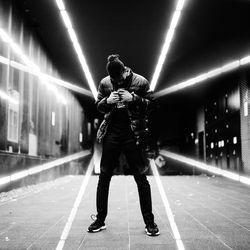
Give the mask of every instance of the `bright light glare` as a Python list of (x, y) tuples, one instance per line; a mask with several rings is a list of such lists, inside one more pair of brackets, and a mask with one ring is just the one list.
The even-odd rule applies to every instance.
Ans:
[(17, 105), (20, 103), (14, 99), (4, 92), (0, 90), (0, 98), (1, 98), (8, 101), (9, 102), (13, 104)]
[(154, 160), (150, 160), (150, 165), (158, 187), (166, 212), (171, 228), (178, 248), (178, 250), (183, 250), (185, 249), (179, 232), (177, 226), (175, 222), (174, 216), (171, 209), (170, 205), (163, 187), (160, 177), (155, 164)]
[(57, 5), (60, 11), (61, 10), (65, 10), (65, 6), (62, 0), (56, 0)]
[(223, 176), (231, 179), (236, 181), (240, 181), (240, 182), (245, 184), (250, 185), (250, 178), (242, 176), (238, 174), (212, 166), (192, 159), (166, 150), (161, 150), (160, 153), (162, 155), (169, 158), (182, 162), (189, 165), (194, 166), (198, 168), (209, 172), (215, 174)]
[[(36, 74), (46, 86), (47, 86), (51, 85), (46, 81), (41, 72), (40, 68), (29, 59), (22, 50), (8, 35), (4, 30), (0, 28), (0, 37), (3, 41), (8, 42), (8, 44), (15, 54), (17, 54), (28, 68), (27, 72), (36, 72)], [(67, 104), (66, 100), (58, 91), (52, 84), (50, 88), (54, 93), (56, 96), (57, 100), (61, 102), (65, 105)], [(3, 60), (3, 57), (1, 57), (1, 62), (14, 67), (18, 67), (19, 64), (20, 66), (19, 70), (20, 69), (23, 70), (24, 68), (24, 66), (15, 62), (8, 60)], [(8, 99), (8, 100), (12, 102), (11, 99)]]
[(3, 177), (0, 178), (0, 185), (6, 184), (11, 182), (12, 181), (18, 180), (28, 176), (28, 175), (32, 175), (49, 169), (63, 164), (71, 161), (79, 159), (88, 155), (91, 153), (89, 150), (85, 150), (87, 151), (82, 151), (78, 153), (73, 154), (59, 159), (53, 161), (37, 166), (31, 168), (26, 170), (21, 171), (11, 175)]
[(211, 70), (206, 73), (203, 73), (195, 77), (179, 83), (172, 86), (164, 89), (155, 93), (155, 97), (159, 97), (181, 90), (185, 88), (201, 82), (203, 82), (208, 79), (211, 78), (215, 77), (221, 74), (235, 69), (241, 67), (239, 66), (244, 65), (250, 63), (250, 55), (239, 60), (234, 61), (226, 64), (221, 67)]
[(60, 11), (62, 18), (67, 30), (71, 40), (72, 40), (74, 48), (81, 65), (86, 78), (89, 86), (93, 95), (96, 100), (97, 96), (97, 91), (91, 74), (84, 55), (82, 50), (78, 42), (78, 40), (75, 32), (73, 28), (72, 21), (71, 23), (70, 18), (65, 9), (65, 5), (64, 5), (62, 0), (59, 1), (57, 0), (56, 1), (58, 8)]
[(176, 10), (177, 10), (181, 11), (183, 8), (185, 0), (179, 0), (177, 4)]
[(170, 28), (168, 29), (173, 30), (176, 28), (181, 12), (182, 11), (175, 11), (171, 22), (170, 27)]
[(61, 79), (42, 73), (42, 72), (30, 69), (31, 68), (27, 66), (11, 60), (11, 61), (7, 58), (0, 56), (0, 63), (7, 64), (5, 65), (9, 65), (14, 68), (15, 68), (24, 72), (27, 72), (36, 76), (40, 78), (43, 78), (44, 82), (48, 81), (50, 82), (66, 88), (72, 91), (78, 92), (78, 93), (86, 95), (90, 97), (93, 97), (92, 93), (88, 90), (87, 90), (69, 82), (61, 80)]
[(11, 43), (12, 41), (5, 31), (1, 28), (0, 29), (0, 36), (3, 42), (7, 43)]
[(152, 78), (150, 86), (151, 89), (154, 90), (158, 80), (164, 63), (172, 40), (174, 35), (174, 33), (181, 15), (181, 11), (183, 8), (183, 7), (185, 0), (179, 0), (177, 4), (172, 18), (171, 23), (167, 32), (164, 44), (156, 66), (155, 71)]
[(240, 65), (244, 65), (250, 63), (250, 56), (249, 56), (242, 58), (240, 61)]
[(68, 14), (67, 11), (63, 10), (65, 11), (61, 11), (61, 14), (65, 25), (67, 29), (72, 29), (72, 24)]
[(73, 43), (73, 44), (77, 44), (78, 42), (76, 35), (73, 29), (68, 29), (68, 30), (70, 37), (70, 38)]
[(222, 67), (222, 72), (226, 72), (234, 69), (239, 67), (240, 65), (240, 61), (238, 60), (227, 64)]

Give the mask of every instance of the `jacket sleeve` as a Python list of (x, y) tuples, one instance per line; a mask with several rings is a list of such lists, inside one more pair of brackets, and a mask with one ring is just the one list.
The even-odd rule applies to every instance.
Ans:
[(146, 79), (140, 84), (140, 88), (138, 92), (136, 93), (132, 92), (133, 100), (132, 98), (132, 103), (140, 106), (140, 108), (144, 110), (149, 111), (152, 109), (154, 102), (154, 97), (153, 92), (149, 87), (149, 83)]
[(102, 113), (107, 113), (111, 111), (113, 107), (113, 104), (108, 104), (107, 102), (107, 98), (110, 96), (106, 94), (108, 93), (105, 93), (104, 83), (100, 82), (98, 89), (98, 93), (96, 103), (95, 101), (97, 108), (97, 110)]

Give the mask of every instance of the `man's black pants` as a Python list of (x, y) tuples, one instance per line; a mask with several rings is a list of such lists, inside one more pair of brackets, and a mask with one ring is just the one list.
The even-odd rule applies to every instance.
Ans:
[(108, 205), (108, 198), (110, 181), (112, 177), (114, 168), (119, 164), (119, 157), (122, 151), (126, 157), (129, 166), (134, 175), (134, 178), (137, 184), (138, 192), (139, 194), (140, 206), (142, 214), (145, 224), (149, 224), (154, 222), (154, 216), (152, 211), (151, 189), (145, 173), (146, 168), (145, 163), (141, 150), (135, 143), (133, 136), (116, 136), (111, 134), (105, 136), (103, 143), (103, 150), (101, 162), (101, 172), (99, 178), (97, 190), (96, 200), (97, 210), (97, 218), (104, 221), (107, 215)]

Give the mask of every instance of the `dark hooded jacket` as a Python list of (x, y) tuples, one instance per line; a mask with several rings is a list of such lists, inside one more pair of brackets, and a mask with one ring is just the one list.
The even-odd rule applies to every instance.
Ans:
[[(130, 74), (126, 79), (126, 89), (131, 93), (133, 97), (132, 101), (127, 104), (127, 110), (130, 122), (130, 126), (133, 132), (135, 139), (137, 145), (147, 149), (148, 145), (148, 114), (152, 107), (153, 101), (153, 94), (149, 87), (149, 82), (142, 76), (133, 72), (129, 68)], [(112, 91), (116, 90), (116, 86), (111, 80), (109, 75), (101, 80), (98, 90), (98, 94), (96, 104), (99, 111), (104, 114), (104, 118), (98, 130), (97, 135), (97, 141), (101, 142), (105, 135), (111, 119), (113, 111), (116, 107), (116, 104), (107, 104), (107, 99)]]

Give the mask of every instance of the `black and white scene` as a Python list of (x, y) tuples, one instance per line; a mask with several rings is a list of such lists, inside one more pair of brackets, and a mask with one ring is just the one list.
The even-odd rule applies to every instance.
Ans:
[(130, 0), (124, 1), (106, 0), (0, 0), (0, 250), (250, 250), (250, 12), (250, 0)]

